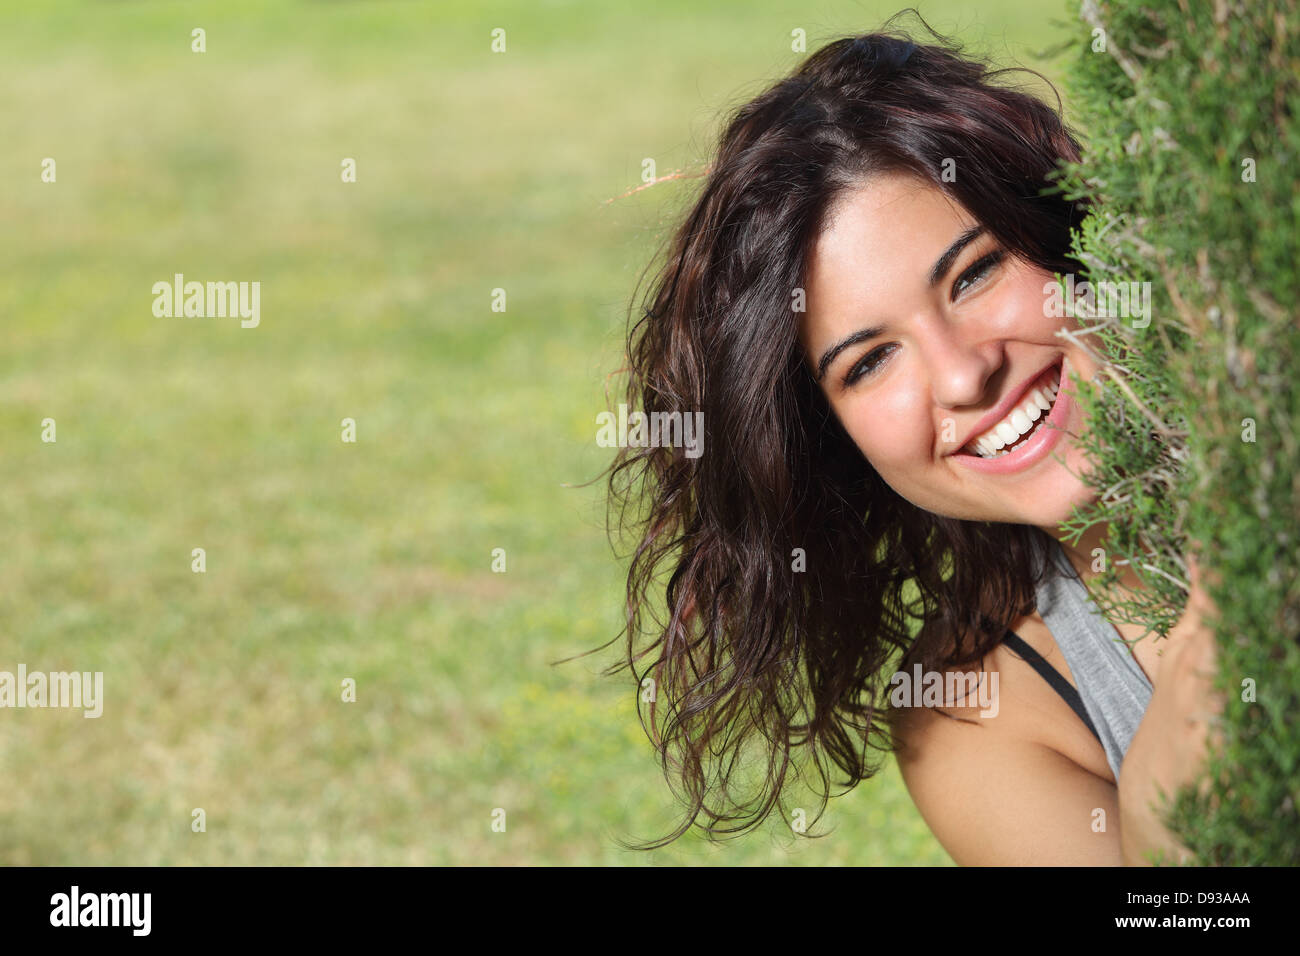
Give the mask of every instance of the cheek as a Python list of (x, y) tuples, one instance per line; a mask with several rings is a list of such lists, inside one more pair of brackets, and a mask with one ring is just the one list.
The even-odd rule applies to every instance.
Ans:
[(893, 387), (873, 390), (869, 401), (851, 403), (841, 411), (841, 418), (851, 438), (877, 472), (892, 485), (894, 476), (904, 477), (908, 469), (930, 463), (935, 438), (933, 427), (916, 390), (907, 384), (916, 377), (907, 375), (905, 369), (897, 369), (892, 377), (897, 384)]
[(1011, 340), (1039, 341), (1044, 335), (1050, 336), (1063, 326), (1077, 327), (1076, 320), (1054, 317), (1048, 307), (1051, 292), (1044, 292), (1045, 285), (1054, 284), (1054, 276), (1036, 267), (1017, 265), (1001, 286), (995, 299), (995, 315), (991, 317), (999, 331)]

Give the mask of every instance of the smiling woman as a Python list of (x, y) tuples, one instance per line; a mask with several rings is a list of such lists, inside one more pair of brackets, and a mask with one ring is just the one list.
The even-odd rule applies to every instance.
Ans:
[(1085, 462), (1068, 441), (1059, 451), (1066, 467), (1034, 468), (1079, 426), (1077, 407), (1069, 397), (1071, 371), (1091, 380), (1097, 367), (1088, 351), (1056, 336), (1063, 323), (1048, 310), (1044, 286), (1054, 287), (1052, 272), (1001, 242), (941, 189), (908, 172), (880, 173), (838, 197), (808, 259), (808, 307), (800, 327), (802, 343), (828, 403), (844, 430), (891, 489), (921, 509), (963, 519), (1037, 525), (1050, 532), (1089, 491), (1077, 476)]
[[(1140, 819), (1119, 801), (1119, 768), (1149, 701), (1157, 662), (1148, 645), (1131, 656), (1116, 639), (1133, 635), (1101, 618), (1086, 591), (1093, 540), (1062, 546), (1059, 524), (1092, 493), (1081, 477), (1087, 463), (1072, 437), (1088, 426), (1070, 392), (1099, 371), (1099, 356), (1078, 342), (1079, 325), (1050, 305), (1055, 275), (1078, 271), (1069, 242), (1086, 209), (1050, 188), (1052, 171), (1080, 153), (1058, 113), (943, 39), (921, 46), (905, 36), (881, 32), (832, 42), (730, 118), (701, 194), (680, 226), (629, 340), (629, 403), (649, 415), (703, 413), (707, 453), (694, 459), (675, 447), (624, 448), (610, 469), (611, 504), (633, 527), (636, 543), (628, 578), (627, 663), (643, 688), (649, 678), (648, 728), (671, 779), (681, 785), (688, 813), (668, 842), (700, 822), (711, 834), (742, 832), (781, 806), (801, 755), (809, 757), (825, 803), (835, 767), (852, 785), (876, 772), (869, 751), (895, 752), (919, 808), (952, 856), (962, 863), (1121, 863), (1169, 845), (1158, 829), (1134, 826), (1121, 846), (1119, 822)], [(938, 688), (957, 670), (975, 674), (980, 702), (914, 696), (891, 708), (887, 688), (900, 671)], [(731, 771), (755, 742), (767, 758), (755, 793), (737, 794)]]

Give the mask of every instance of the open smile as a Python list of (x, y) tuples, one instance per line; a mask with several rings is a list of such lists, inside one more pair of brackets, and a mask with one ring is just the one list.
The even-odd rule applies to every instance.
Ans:
[(1073, 406), (1065, 360), (1061, 358), (1024, 385), (1012, 401), (1003, 403), (978, 424), (968, 441), (950, 456), (965, 466), (984, 473), (1005, 474), (1022, 470), (1042, 459), (1056, 446), (1064, 435), (1063, 426)]

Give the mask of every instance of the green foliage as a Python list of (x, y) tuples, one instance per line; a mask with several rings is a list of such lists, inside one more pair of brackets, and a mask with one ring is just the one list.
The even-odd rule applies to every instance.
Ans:
[[(1091, 316), (1080, 340), (1112, 361), (1094, 383), (1080, 383), (1080, 399), (1095, 425), (1083, 441), (1096, 466), (1090, 480), (1101, 493), (1098, 502), (1071, 518), (1071, 530), (1107, 523), (1109, 568), (1099, 581), (1098, 605), (1161, 636), (1180, 616), (1189, 577), (1183, 556), (1190, 551), (1213, 578), (1208, 590), (1217, 607), (1218, 688), (1226, 693), (1221, 750), (1212, 751), (1204, 787), (1181, 790), (1168, 808), (1167, 823), (1202, 865), (1300, 864), (1300, 590), (1295, 567), (1300, 456), (1294, 429), (1300, 410), (1294, 379), (1300, 345), (1296, 170), (1300, 141), (1295, 119), (1300, 102), (1300, 19), (1295, 1), (1186, 3), (1175, 0), (1085, 0), (1078, 54), (1069, 70), (1074, 120), (1084, 139), (1085, 159), (1062, 175), (1062, 188), (1093, 200), (1095, 210), (1075, 239), (1092, 281), (1151, 282), (1151, 321)], [(1140, 600), (1117, 591), (1114, 581), (1127, 562), (1149, 587)]]

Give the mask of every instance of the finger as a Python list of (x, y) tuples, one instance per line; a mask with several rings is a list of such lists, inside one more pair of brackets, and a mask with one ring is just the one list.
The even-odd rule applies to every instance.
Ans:
[(1206, 554), (1206, 547), (1200, 540), (1189, 538), (1187, 550), (1184, 557), (1188, 572), (1190, 593), (1204, 592), (1207, 586), (1219, 583), (1219, 576), (1212, 567), (1207, 567), (1201, 557)]

